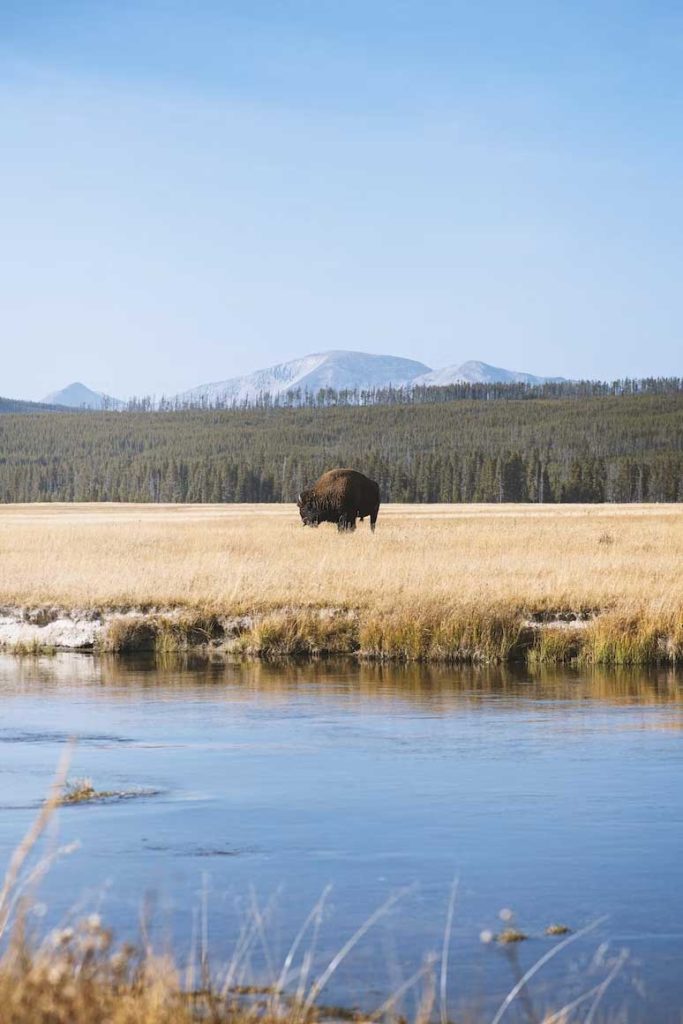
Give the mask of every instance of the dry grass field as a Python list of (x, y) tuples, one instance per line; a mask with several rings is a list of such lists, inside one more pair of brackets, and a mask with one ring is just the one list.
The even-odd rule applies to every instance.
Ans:
[(374, 536), (363, 522), (354, 534), (339, 535), (331, 525), (303, 529), (295, 506), (271, 505), (192, 506), (110, 505), (13, 505), (0, 507), (0, 601), (6, 604), (60, 603), (66, 606), (128, 606), (144, 604), (250, 609), (285, 606), (418, 607), (426, 602), (511, 602), (535, 609), (570, 609), (646, 606), (655, 610), (683, 606), (683, 506), (538, 506), (494, 505), (384, 506)]
[[(7, 607), (59, 606), (70, 609), (184, 609), (209, 615), (261, 614), (260, 637), (251, 635), (251, 648), (270, 647), (277, 654), (300, 650), (282, 624), (306, 621), (326, 622), (325, 636), (308, 645), (312, 650), (359, 648), (374, 656), (452, 657), (482, 654), (505, 658), (517, 644), (519, 629), (530, 620), (578, 617), (595, 621), (547, 630), (538, 657), (565, 661), (579, 640), (585, 649), (589, 633), (595, 660), (650, 660), (676, 660), (683, 629), (683, 506), (661, 505), (596, 506), (436, 505), (382, 507), (375, 535), (361, 522), (354, 534), (338, 534), (334, 527), (302, 528), (295, 506), (12, 505), (0, 507), (0, 603)], [(599, 657), (596, 647), (617, 629), (628, 648)], [(330, 610), (354, 613), (330, 618)]]

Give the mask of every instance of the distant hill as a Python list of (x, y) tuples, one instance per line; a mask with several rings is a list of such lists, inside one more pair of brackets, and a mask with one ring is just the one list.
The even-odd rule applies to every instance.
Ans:
[(75, 382), (60, 390), (51, 393), (43, 399), (44, 403), (78, 409), (102, 410), (107, 409), (121, 409), (125, 407), (125, 402), (100, 392), (96, 392), (79, 382)]
[(274, 397), (296, 389), (313, 394), (322, 388), (360, 390), (386, 387), (390, 385), (404, 388), (420, 375), (430, 372), (430, 368), (423, 363), (400, 357), (341, 350), (312, 354), (249, 374), (199, 386), (175, 396), (175, 400), (182, 403), (219, 402), (226, 404), (251, 402), (266, 394)]
[(0, 413), (29, 413), (57, 411), (57, 407), (53, 405), (26, 401), (0, 397)]
[(565, 378), (559, 377), (545, 377), (523, 372), (513, 371), (472, 360), (458, 365), (452, 365), (440, 370), (431, 371), (413, 381), (414, 385), (431, 386), (444, 386), (456, 383), (520, 383), (532, 385), (539, 385), (547, 383), (559, 383), (564, 382)]

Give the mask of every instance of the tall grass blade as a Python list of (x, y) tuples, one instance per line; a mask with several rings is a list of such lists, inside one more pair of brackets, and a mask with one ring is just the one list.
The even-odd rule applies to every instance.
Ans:
[(599, 1005), (603, 998), (607, 990), (622, 968), (629, 955), (623, 949), (620, 955), (609, 974), (598, 988), (595, 998), (585, 1019), (584, 1024), (592, 1024)]
[(362, 938), (381, 917), (385, 916), (395, 904), (415, 887), (411, 886), (398, 891), (387, 899), (354, 933), (341, 948), (312, 986), (304, 1003), (303, 1009), (304, 1013), (308, 1013), (317, 999), (320, 993), (336, 970), (346, 957)]
[(511, 1004), (519, 993), (536, 973), (560, 952), (568, 946), (596, 928), (607, 920), (607, 915), (597, 919), (584, 928), (572, 934), (555, 946), (535, 962), (509, 992), (493, 1018), (490, 1024), (498, 1024)]
[(459, 880), (455, 878), (452, 884), (445, 925), (441, 959), (440, 980), (440, 1014), (441, 1024), (447, 1024), (447, 984), (448, 962), (449, 951), (455, 904), (459, 884)]
[[(290, 973), (292, 964), (303, 938), (312, 922), (319, 924), (327, 898), (333, 886), (327, 884), (322, 894), (306, 918), (294, 939), (283, 962), (280, 974), (275, 984), (275, 995), (276, 997), (285, 989)], [(314, 930), (314, 938), (316, 933)]]
[(623, 966), (627, 958), (626, 952), (622, 952), (606, 978), (550, 1016), (544, 1019), (543, 1024), (558, 1024), (567, 1020), (567, 1015), (594, 996), (594, 1000), (583, 1024), (591, 1024), (600, 1002), (608, 988)]
[(426, 975), (433, 971), (433, 968), (436, 961), (434, 957), (431, 957), (417, 970), (376, 1010), (371, 1013), (367, 1019), (370, 1021), (376, 1021), (381, 1019), (398, 1001), (403, 995), (413, 987)]

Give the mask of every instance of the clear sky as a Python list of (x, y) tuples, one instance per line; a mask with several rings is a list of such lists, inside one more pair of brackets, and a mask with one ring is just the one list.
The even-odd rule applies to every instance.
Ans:
[(330, 347), (413, 356), (435, 368), (472, 358), (542, 374), (601, 377), (683, 373), (683, 6), (657, 0), (35, 0), (2, 0), (0, 7), (0, 300), (2, 351), (0, 394), (36, 398), (75, 379), (119, 396), (169, 393)]

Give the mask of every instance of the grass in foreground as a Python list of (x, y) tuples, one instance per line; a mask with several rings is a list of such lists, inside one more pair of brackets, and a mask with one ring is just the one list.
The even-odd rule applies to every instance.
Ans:
[[(252, 947), (264, 940), (264, 917), (257, 907), (243, 931), (230, 964), (219, 974), (209, 968), (207, 951), (203, 941), (197, 971), (193, 957), (183, 976), (169, 956), (156, 956), (146, 938), (138, 949), (128, 944), (116, 946), (112, 935), (95, 913), (74, 926), (54, 930), (41, 943), (27, 935), (26, 920), (34, 885), (60, 851), (54, 851), (36, 865), (28, 862), (56, 810), (63, 803), (69, 755), (63, 759), (52, 791), (10, 859), (0, 890), (0, 1003), (2, 1024), (260, 1024), (309, 1024), (341, 1019), (406, 1021), (400, 1014), (401, 1000), (409, 990), (418, 993), (414, 1024), (426, 1024), (435, 1018), (447, 1023), (448, 962), (457, 884), (451, 890), (440, 957), (433, 955), (371, 1014), (325, 1007), (321, 997), (334, 972), (385, 913), (396, 904), (402, 893), (395, 893), (350, 936), (322, 970), (314, 969), (314, 949), (326, 897), (325, 892), (303, 923), (280, 968), (275, 966), (271, 984), (251, 985), (247, 975)], [(539, 1024), (561, 1024), (579, 1004), (588, 1008), (590, 1020), (624, 962), (623, 952), (606, 965), (606, 973), (564, 1008), (537, 1019)], [(602, 922), (598, 921), (554, 944), (522, 975), (514, 959), (516, 981), (491, 1021), (498, 1024), (516, 998), (526, 1003), (528, 983), (551, 958)], [(513, 912), (505, 909), (499, 914), (509, 927), (496, 938), (502, 944), (518, 942), (527, 937), (512, 924)], [(83, 783), (79, 789), (90, 792), (93, 786)]]
[[(126, 945), (116, 948), (111, 933), (94, 914), (72, 927), (57, 930), (39, 946), (30, 945), (18, 929), (0, 960), (0, 1002), (3, 1024), (277, 1024), (321, 1024), (340, 1020), (370, 1022), (385, 1021), (406, 1024), (406, 1017), (399, 1013), (401, 997), (411, 988), (419, 986), (417, 1010), (409, 1019), (415, 1024), (426, 1024), (438, 1020), (449, 1022), (437, 993), (438, 958), (428, 963), (371, 1014), (312, 1002), (309, 998), (320, 978), (315, 979), (306, 990), (290, 998), (275, 987), (232, 984), (230, 966), (221, 981), (188, 977), (184, 979), (171, 959)], [(604, 976), (559, 1010), (529, 1017), (533, 1024), (568, 1024), (578, 1006), (593, 1021), (603, 996), (625, 962), (621, 955), (608, 964)], [(516, 1003), (530, 1011), (531, 1000), (527, 990), (533, 976), (564, 943), (557, 944), (520, 977), (490, 1020), (469, 1012), (458, 1020), (499, 1022)], [(517, 937), (499, 941), (513, 943)]]
[(23, 608), (61, 608), (99, 613), (112, 609), (140, 611), (112, 624), (100, 644), (109, 651), (213, 646), (262, 657), (350, 654), (381, 660), (588, 662), (599, 664), (676, 663), (683, 655), (683, 506), (384, 506), (375, 535), (362, 524), (354, 535), (339, 536), (334, 528), (303, 529), (293, 506), (30, 505), (0, 507), (1, 605)]

